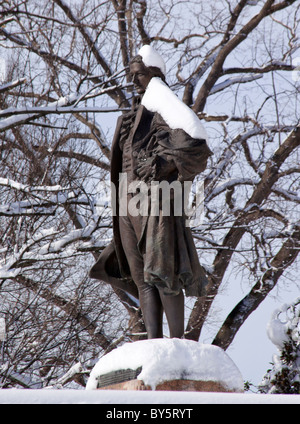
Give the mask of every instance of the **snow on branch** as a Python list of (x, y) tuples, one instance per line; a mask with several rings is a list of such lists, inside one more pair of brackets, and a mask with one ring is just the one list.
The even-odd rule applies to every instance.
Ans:
[(300, 204), (300, 197), (296, 192), (292, 192), (275, 186), (271, 191), (278, 195), (283, 197), (284, 198), (289, 201), (295, 202)]
[(195, 87), (205, 73), (214, 63), (222, 47), (218, 47), (203, 61), (192, 77), (189, 81), (190, 84), (194, 87)]
[(253, 179), (249, 178), (233, 178), (235, 179), (230, 179), (217, 185), (207, 197), (206, 199), (207, 203), (209, 201), (214, 197), (233, 187), (237, 185), (249, 185), (253, 186), (257, 184), (258, 180)]
[(28, 186), (7, 178), (0, 178), (0, 186), (6, 186), (8, 187), (24, 193), (33, 198), (0, 205), (0, 216), (39, 215), (54, 215), (57, 208), (64, 205), (70, 205), (74, 204), (79, 205), (90, 205), (91, 202), (87, 195), (81, 193), (78, 189), (74, 190), (70, 187), (63, 187), (59, 185), (51, 186)]
[(90, 205), (90, 199), (86, 196), (82, 195), (78, 195), (72, 192), (67, 195), (63, 195), (62, 193), (58, 193), (56, 196), (52, 196), (48, 199), (43, 199), (39, 197), (38, 200), (26, 200), (14, 202), (6, 204), (0, 206), (0, 216), (17, 216), (24, 215), (29, 216), (48, 215), (55, 215), (56, 209), (61, 206), (66, 205)]
[[(28, 107), (22, 108), (9, 108), (5, 110), (0, 112), (0, 118), (7, 117), (13, 115), (23, 115), (29, 113), (36, 114), (36, 113), (45, 115), (48, 114), (55, 114), (76, 113), (88, 112), (95, 113), (104, 113), (119, 112), (124, 110), (126, 111), (129, 109), (122, 109), (111, 107), (104, 108), (94, 107), (79, 107), (75, 108), (75, 106), (70, 106), (60, 107), (53, 105), (55, 106)], [(1, 122), (0, 124), (0, 131), (1, 129)]]
[[(205, 201), (208, 202), (218, 195), (235, 186), (240, 185), (244, 185), (255, 186), (259, 183), (259, 179), (243, 178), (234, 178), (218, 184), (216, 186), (206, 198)], [(298, 203), (300, 203), (300, 198), (296, 192), (292, 192), (281, 188), (275, 185), (272, 189), (272, 192), (276, 194), (285, 198), (286, 200)]]
[(0, 94), (4, 93), (5, 92), (22, 84), (26, 83), (26, 78), (22, 78), (0, 85)]
[[(61, 387), (83, 375), (89, 375), (89, 371), (85, 370), (81, 363), (79, 362), (78, 362), (69, 369), (64, 375), (59, 378), (52, 384), (51, 388), (54, 387)], [(85, 388), (84, 384), (83, 385)]]
[(40, 191), (51, 192), (58, 192), (62, 191), (71, 190), (71, 188), (69, 187), (63, 187), (59, 185), (51, 186), (29, 186), (15, 181), (11, 179), (5, 178), (0, 177), (0, 186), (7, 186), (11, 188), (15, 189), (19, 191), (30, 192)]
[[(75, 229), (64, 235), (60, 238), (56, 238), (61, 232), (53, 227), (43, 230), (36, 234), (22, 246), (22, 248), (4, 260), (0, 261), (0, 279), (11, 279), (15, 278), (22, 273), (22, 269), (41, 261), (56, 260), (65, 259), (79, 255), (93, 246), (101, 247), (101, 241), (94, 240), (93, 233), (102, 227), (106, 227), (109, 225), (105, 221), (100, 224), (95, 218), (89, 225), (81, 229)], [(102, 243), (105, 244), (106, 240)]]
[[(242, 143), (251, 138), (257, 135), (264, 134), (270, 134), (280, 132), (288, 132), (293, 133), (295, 126), (290, 127), (284, 126), (280, 127), (276, 126), (271, 126), (267, 125), (265, 126), (259, 125), (247, 130), (242, 133), (238, 134), (231, 142), (230, 146), (224, 150), (222, 155), (219, 160), (219, 162), (209, 175), (205, 178), (210, 182), (206, 189), (207, 197), (209, 192), (211, 192), (215, 183), (224, 170), (228, 166), (235, 156), (235, 152), (232, 147), (236, 145), (235, 150), (238, 150)], [(228, 121), (231, 120), (229, 116)]]
[[(46, 115), (51, 114), (77, 113), (86, 112), (95, 112), (102, 113), (119, 112), (123, 110), (127, 110), (129, 109), (109, 108), (85, 107), (81, 108), (77, 107), (78, 103), (94, 97), (106, 94), (114, 90), (127, 87), (120, 84), (118, 86), (114, 86), (102, 89), (99, 89), (98, 85), (89, 90), (85, 93), (80, 95), (76, 94), (72, 94), (68, 96), (59, 98), (58, 100), (49, 104), (49, 105), (37, 107), (29, 107), (21, 108), (11, 107), (4, 110), (0, 111), (0, 118), (5, 118), (0, 121), (0, 132), (2, 132), (17, 126), (39, 118)], [(106, 83), (102, 83), (100, 85), (102, 86)]]
[(224, 81), (220, 83), (215, 85), (210, 91), (210, 95), (215, 94), (218, 92), (223, 90), (235, 84), (238, 84), (250, 82), (259, 79), (263, 77), (262, 75), (257, 74), (253, 74), (251, 75), (241, 76), (229, 78)]
[(51, 241), (39, 249), (38, 254), (40, 258), (46, 255), (46, 256), (53, 253), (59, 253), (65, 251), (66, 247), (72, 243), (91, 238), (93, 232), (97, 230), (100, 227), (94, 222), (93, 222), (84, 228), (80, 229), (76, 229), (63, 236), (61, 239), (55, 241)]
[(10, 204), (0, 205), (0, 216), (17, 216), (24, 215), (28, 216), (47, 215), (55, 215), (55, 209), (53, 205), (46, 206), (41, 204), (28, 201), (20, 201), (18, 202), (14, 202)]

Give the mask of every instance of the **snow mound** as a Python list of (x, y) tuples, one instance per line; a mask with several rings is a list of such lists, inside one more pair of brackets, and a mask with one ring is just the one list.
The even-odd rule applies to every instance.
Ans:
[(150, 111), (159, 113), (171, 129), (182, 129), (193, 138), (208, 140), (207, 134), (198, 117), (187, 105), (183, 103), (169, 87), (158, 77), (153, 77), (150, 81), (143, 96), (141, 103)]
[(172, 339), (150, 339), (131, 343), (127, 343), (104, 356), (98, 361), (92, 370), (86, 387), (87, 391), (97, 389), (97, 385), (99, 377), (110, 372), (125, 369), (130, 369), (135, 370), (142, 366), (142, 372), (136, 377), (154, 390), (158, 384), (168, 380), (181, 379), (203, 381), (212, 381), (221, 383), (225, 388), (231, 391), (239, 392), (243, 392), (243, 379), (241, 373), (233, 362), (225, 352), (220, 348), (216, 346), (203, 344), (190, 340)]

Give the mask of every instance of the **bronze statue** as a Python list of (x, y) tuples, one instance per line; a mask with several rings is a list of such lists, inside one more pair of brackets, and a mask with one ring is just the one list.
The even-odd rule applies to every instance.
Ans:
[(142, 213), (138, 214), (130, 212), (129, 204), (133, 201), (134, 193), (127, 191), (125, 195), (125, 212), (120, 200), (120, 191), (121, 177), (126, 175), (126, 184), (135, 183), (137, 188), (142, 183), (149, 188), (153, 182), (160, 183), (164, 181), (170, 184), (177, 182), (182, 185), (185, 181), (192, 181), (194, 177), (205, 169), (208, 157), (212, 154), (206, 143), (206, 134), (197, 116), (184, 104), (178, 99), (165, 82), (165, 64), (160, 55), (150, 46), (143, 46), (130, 63), (130, 71), (139, 101), (135, 102), (130, 112), (122, 115), (118, 120), (111, 151), (111, 181), (115, 188), (113, 227), (113, 241), (104, 250), (90, 272), (90, 276), (111, 284), (139, 298), (148, 338), (162, 338), (162, 317), (165, 310), (171, 337), (184, 337), (184, 300), (183, 289), (187, 296), (204, 296), (207, 282), (205, 273), (200, 264), (190, 229), (186, 224), (185, 212), (175, 214), (172, 195), (170, 201), (171, 205), (169, 214), (163, 214), (161, 198), (155, 214), (151, 213), (151, 197)]

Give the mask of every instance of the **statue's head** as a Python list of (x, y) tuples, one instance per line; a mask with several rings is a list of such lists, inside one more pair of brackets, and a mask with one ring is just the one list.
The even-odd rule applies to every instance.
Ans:
[(138, 55), (132, 58), (130, 62), (130, 73), (136, 90), (138, 94), (143, 94), (145, 91), (152, 77), (160, 77), (165, 83), (165, 63), (161, 57), (151, 46), (145, 45), (139, 50)]

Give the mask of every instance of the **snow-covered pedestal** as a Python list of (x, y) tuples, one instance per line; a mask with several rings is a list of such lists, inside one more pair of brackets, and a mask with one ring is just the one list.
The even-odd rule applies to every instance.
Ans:
[(97, 389), (103, 386), (102, 382), (109, 375), (127, 375), (129, 381), (122, 387), (117, 384), (116, 389), (155, 390), (178, 390), (243, 392), (244, 388), (242, 375), (230, 357), (220, 348), (216, 346), (204, 344), (189, 340), (173, 339), (153, 339), (127, 343), (104, 356), (97, 362), (92, 371), (86, 387), (87, 390)]

